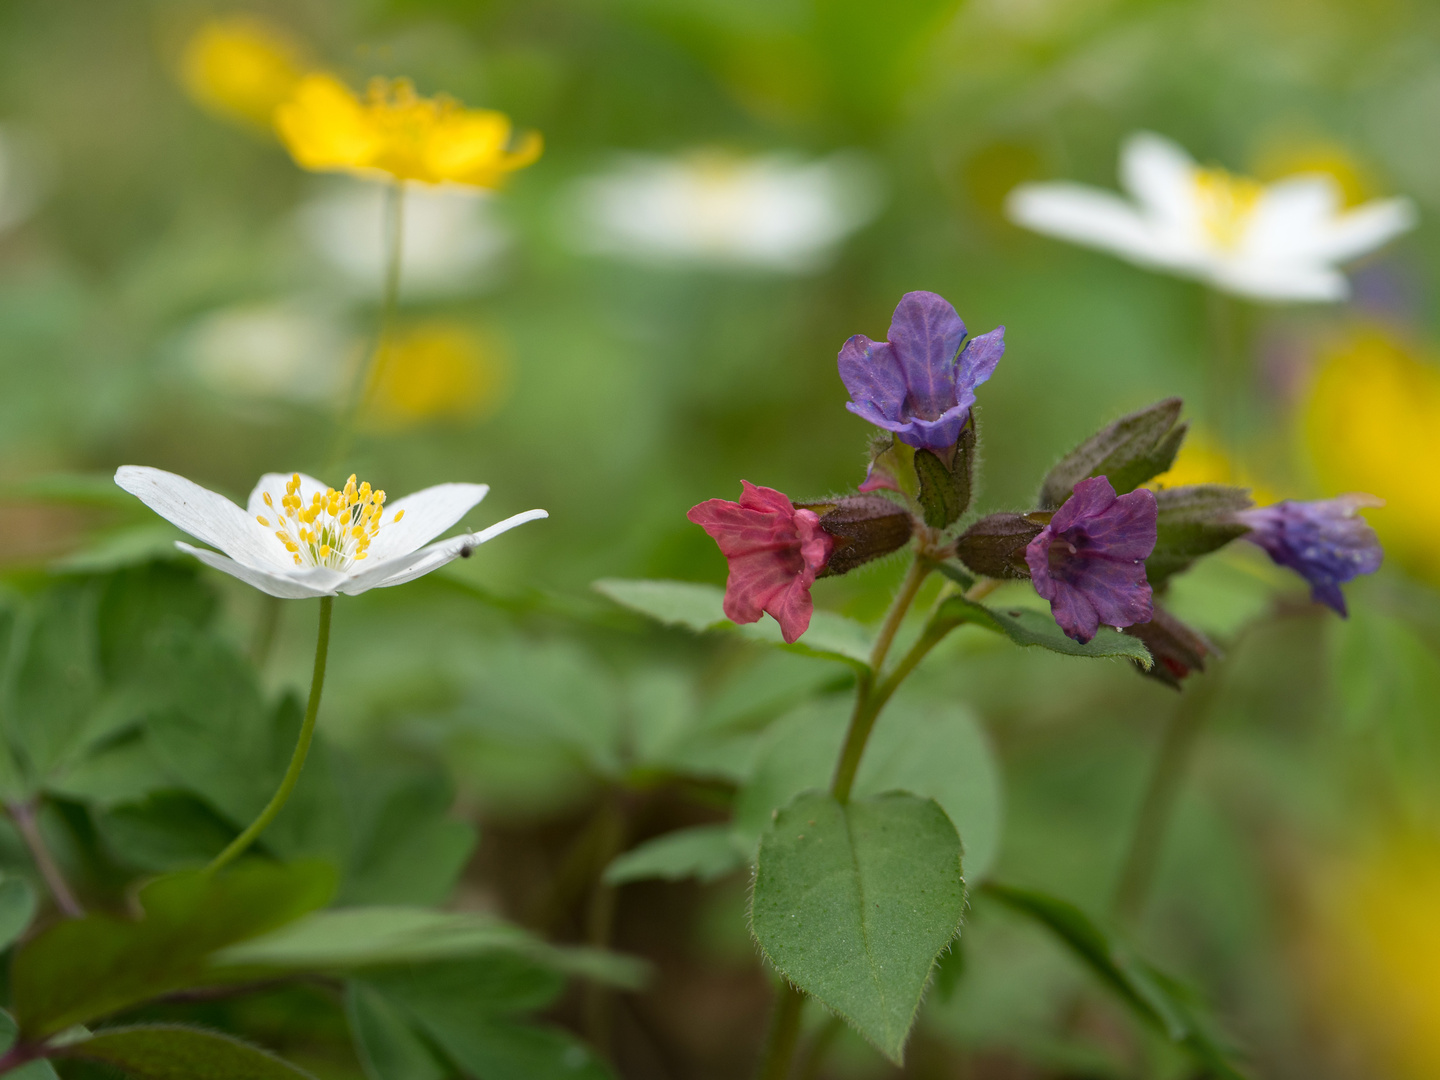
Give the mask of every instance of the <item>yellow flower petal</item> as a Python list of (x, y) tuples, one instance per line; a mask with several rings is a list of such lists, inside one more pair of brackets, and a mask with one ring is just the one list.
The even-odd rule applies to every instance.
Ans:
[(236, 17), (209, 21), (190, 39), (181, 64), (184, 85), (197, 102), (217, 113), (253, 124), (269, 127), (276, 107), (291, 95), (300, 77), (300, 47), (280, 29), (252, 17)]
[(301, 167), (314, 171), (361, 170), (369, 168), (381, 147), (381, 139), (363, 104), (341, 81), (328, 74), (316, 73), (305, 76), (297, 85), (292, 96), (275, 111), (276, 130), (292, 156)]
[(1328, 356), (1313, 382), (1303, 417), (1304, 437), (1325, 494), (1362, 490), (1383, 498), (1387, 505), (1367, 514), (1390, 555), (1429, 579), (1440, 582), (1440, 550), (1434, 540), (1440, 533), (1440, 500), (1437, 496), (1436, 477), (1440, 475), (1440, 367), (1417, 356), (1384, 332), (1370, 330), (1358, 333)]

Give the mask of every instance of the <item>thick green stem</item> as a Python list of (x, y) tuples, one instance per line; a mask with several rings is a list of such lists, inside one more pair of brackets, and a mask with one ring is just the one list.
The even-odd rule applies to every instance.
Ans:
[(804, 993), (790, 985), (788, 981), (782, 980), (778, 989), (764, 1058), (756, 1080), (788, 1080), (800, 1031), (800, 1023), (806, 998)]
[(324, 683), (334, 599), (332, 595), (320, 598), (319, 626), (310, 694), (296, 746), (285, 774), (275, 794), (257, 818), (209, 864), (207, 869), (212, 872), (220, 869), (242, 854), (271, 823), (283, 807), (297, 784), (312, 742)]
[(1212, 670), (1202, 681), (1194, 683), (1185, 690), (1170, 717), (1160, 743), (1113, 899), (1112, 909), (1118, 919), (1131, 924), (1137, 923), (1143, 914), (1180, 791), (1216, 691), (1218, 673)]
[(404, 184), (397, 180), (385, 188), (384, 229), (385, 271), (383, 282), (379, 323), (374, 344), (366, 360), (356, 372), (336, 434), (335, 442), (325, 474), (329, 475), (337, 469), (348, 452), (361, 414), (369, 403), (384, 367), (397, 310), (403, 255), (404, 209)]
[(894, 689), (894, 683), (882, 693), (887, 683), (877, 683), (884, 662), (900, 626), (925, 578), (933, 568), (933, 564), (923, 556), (917, 555), (911, 565), (873, 645), (869, 663), (869, 673), (859, 681), (854, 709), (832, 780), (831, 795), (841, 803), (847, 802), (867, 742), (880, 711)]

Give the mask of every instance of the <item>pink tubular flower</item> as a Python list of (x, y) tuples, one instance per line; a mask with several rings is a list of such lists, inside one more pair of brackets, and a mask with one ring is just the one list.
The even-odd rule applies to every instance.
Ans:
[(807, 630), (814, 610), (810, 590), (819, 572), (825, 567), (833, 547), (834, 539), (821, 528), (815, 511), (796, 508), (784, 493), (742, 481), (742, 493), (739, 503), (714, 498), (693, 507), (686, 517), (703, 528), (716, 541), (730, 568), (723, 605), (726, 616), (736, 623), (754, 623), (767, 611), (779, 623), (785, 641), (792, 644)]

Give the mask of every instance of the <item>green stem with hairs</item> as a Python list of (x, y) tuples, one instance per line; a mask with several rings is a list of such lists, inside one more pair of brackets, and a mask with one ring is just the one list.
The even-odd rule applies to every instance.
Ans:
[(221, 869), (246, 851), (281, 811), (298, 782), (313, 739), (325, 676), (334, 596), (322, 596), (320, 600), (319, 626), (310, 693), (295, 750), (279, 787), (259, 816), (210, 863), (206, 870), (212, 872)]

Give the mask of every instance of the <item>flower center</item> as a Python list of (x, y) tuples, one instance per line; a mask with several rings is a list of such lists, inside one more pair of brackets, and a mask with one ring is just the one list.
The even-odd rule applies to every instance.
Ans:
[(1196, 196), (1204, 229), (1217, 246), (1227, 249), (1234, 249), (1242, 238), (1255, 208), (1264, 189), (1261, 183), (1245, 177), (1239, 177), (1219, 168), (1197, 169), (1194, 178)]
[[(292, 556), (296, 566), (325, 567), (342, 570), (367, 557), (369, 545), (382, 526), (384, 490), (372, 490), (368, 481), (357, 485), (355, 475), (351, 475), (342, 490), (328, 488), (324, 493), (314, 492), (307, 507), (300, 496), (301, 479), (296, 473), (288, 482), (278, 510), (269, 491), (263, 494), (264, 503), (276, 514), (275, 523), (262, 514), (256, 519), (263, 527), (276, 529), (274, 534)], [(391, 519), (398, 522), (405, 512), (401, 509)]]

